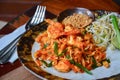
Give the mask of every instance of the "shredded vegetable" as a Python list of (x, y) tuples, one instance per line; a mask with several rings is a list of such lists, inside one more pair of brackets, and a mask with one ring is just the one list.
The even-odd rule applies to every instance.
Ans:
[[(91, 23), (93, 24), (89, 26), (86, 28), (87, 31), (93, 33), (94, 38), (95, 42), (98, 46), (103, 46), (107, 48), (108, 45), (114, 46), (113, 45), (111, 42), (114, 38), (115, 40), (116, 35), (113, 24), (111, 22), (111, 15), (115, 14), (116, 15), (115, 13), (111, 13), (107, 15), (105, 15), (102, 17)], [(115, 49), (115, 46), (114, 47)]]

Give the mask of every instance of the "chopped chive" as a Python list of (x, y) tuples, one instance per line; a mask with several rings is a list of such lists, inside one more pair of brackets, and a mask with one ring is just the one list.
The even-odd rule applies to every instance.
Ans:
[(58, 57), (58, 43), (56, 42), (54, 42), (54, 52)]
[(52, 61), (49, 63), (45, 62), (47, 61), (42, 60), (40, 61), (46, 65), (44, 66), (51, 67), (52, 65)]
[(107, 62), (110, 63), (110, 59), (106, 59)]
[(47, 67), (51, 67), (52, 65), (52, 60), (47, 66)]
[(98, 68), (97, 63), (95, 59), (93, 55), (92, 57), (92, 61), (93, 63), (92, 67), (94, 70), (97, 66)]
[(91, 75), (92, 75), (92, 72), (91, 72), (86, 68), (80, 64), (75, 62), (75, 65), (83, 70), (87, 73)]
[(54, 42), (54, 53), (58, 56), (63, 56), (67, 51), (67, 49), (64, 49), (59, 55), (58, 50), (58, 43), (56, 42)]
[(48, 47), (48, 43), (47, 43), (46, 44), (45, 43), (43, 47), (44, 49)]
[(73, 64), (79, 68), (80, 68), (86, 72), (87, 73), (91, 75), (92, 75), (92, 72), (91, 72), (86, 68), (80, 64), (74, 61), (70, 56), (71, 55), (66, 55), (66, 58), (71, 62), (69, 63)]
[(106, 61), (109, 63), (110, 63), (110, 59), (106, 59), (101, 62)]
[(68, 49), (67, 48), (63, 50), (58, 56), (62, 56), (66, 53)]
[(70, 59), (70, 55), (66, 55), (66, 58), (69, 59)]
[(69, 60), (71, 64), (75, 64), (75, 62), (72, 58), (71, 60)]

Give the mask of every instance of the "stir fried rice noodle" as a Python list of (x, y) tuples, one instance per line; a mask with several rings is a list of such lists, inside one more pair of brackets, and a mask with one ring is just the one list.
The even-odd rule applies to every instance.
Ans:
[[(115, 34), (114, 32), (111, 24), (109, 24), (109, 18), (108, 16), (98, 21), (93, 22), (92, 24), (86, 32), (85, 25), (83, 28), (79, 28), (75, 27), (70, 24), (65, 25), (61, 23), (53, 21), (49, 19), (46, 19), (46, 22), (50, 24), (49, 25), (46, 31), (41, 34), (36, 38), (36, 43), (37, 41), (40, 45), (40, 49), (36, 51), (34, 55), (36, 64), (39, 66), (46, 65), (44, 66), (51, 67), (51, 66), (53, 67), (57, 70), (61, 72), (68, 72), (71, 70), (73, 70), (75, 72), (81, 72), (79, 73), (87, 72), (100, 66), (103, 66), (107, 68), (109, 67), (109, 61), (106, 57), (106, 44), (108, 44), (108, 43)], [(111, 36), (107, 33), (112, 33), (112, 36)], [(106, 27), (106, 25), (108, 25), (111, 27)], [(96, 45), (96, 43), (100, 43), (101, 44)], [(97, 38), (100, 37), (100, 40)], [(99, 41), (102, 40), (102, 43)], [(87, 23), (87, 25), (89, 24), (91, 23)], [(98, 30), (103, 30), (101, 31)]]

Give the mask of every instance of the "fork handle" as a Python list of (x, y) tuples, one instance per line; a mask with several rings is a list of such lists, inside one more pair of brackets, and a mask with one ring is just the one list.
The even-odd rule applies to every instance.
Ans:
[(8, 61), (15, 51), (15, 49), (18, 47), (14, 46), (6, 55), (3, 55), (5, 56), (0, 59), (0, 64), (3, 64), (8, 62)]
[(12, 47), (16, 45), (19, 39), (23, 34), (22, 34), (17, 37), (5, 47), (2, 49), (1, 48), (0, 55), (0, 60), (6, 53), (6, 52), (10, 50), (11, 48), (12, 50)]

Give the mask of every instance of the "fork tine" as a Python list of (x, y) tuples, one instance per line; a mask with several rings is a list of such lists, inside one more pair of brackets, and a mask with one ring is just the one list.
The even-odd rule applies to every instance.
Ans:
[(36, 17), (36, 23), (38, 24), (40, 21), (41, 15), (42, 17), (43, 8), (45, 7), (41, 7), (41, 9), (40, 9), (38, 14), (39, 14), (37, 19)]
[(40, 8), (39, 8), (37, 16), (35, 16), (35, 20), (34, 23), (37, 24), (38, 24), (39, 19), (41, 16), (41, 15), (43, 8), (41, 5)]
[(32, 20), (31, 23), (31, 24), (35, 22), (34, 21), (36, 17), (36, 16), (39, 12), (39, 8), (42, 7), (38, 5), (34, 15)]
[(43, 21), (46, 8), (45, 6), (40, 6), (35, 16), (34, 17), (32, 24), (37, 24)]
[(35, 19), (33, 23), (34, 24), (37, 22), (38, 18), (40, 15), (42, 7), (40, 6), (38, 10), (37, 15), (36, 14)]
[(44, 7), (42, 13), (41, 18), (38, 19), (40, 19), (39, 22), (42, 22), (45, 16), (42, 15), (45, 15), (46, 7)]

